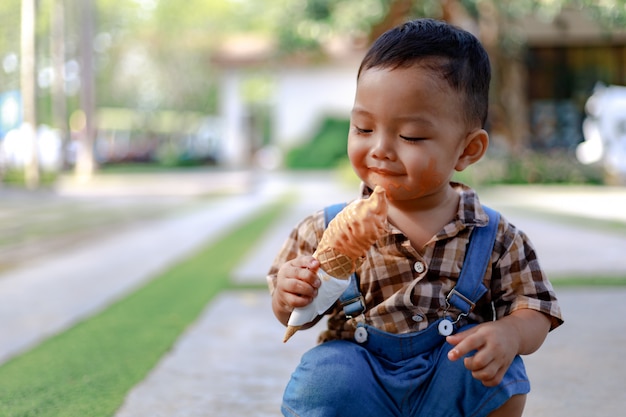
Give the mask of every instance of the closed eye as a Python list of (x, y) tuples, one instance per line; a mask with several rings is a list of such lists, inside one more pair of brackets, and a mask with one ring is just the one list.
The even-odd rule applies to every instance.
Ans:
[(360, 128), (356, 126), (354, 126), (354, 128), (357, 134), (368, 134), (373, 132), (373, 130), (371, 129), (366, 129)]
[(400, 135), (400, 139), (401, 138), (404, 140), (411, 142), (416, 142), (421, 141), (426, 139), (427, 138), (419, 137), (409, 137)]

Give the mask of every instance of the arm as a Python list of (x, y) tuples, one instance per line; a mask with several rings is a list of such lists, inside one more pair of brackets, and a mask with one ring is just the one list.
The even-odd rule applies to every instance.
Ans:
[(292, 311), (297, 307), (303, 307), (311, 303), (316, 295), (321, 283), (317, 275), (317, 271), (320, 263), (311, 256), (301, 256), (287, 262), (281, 266), (277, 274), (275, 285), (272, 295), (272, 308), (275, 315), (280, 322), (286, 326)]
[(538, 311), (529, 309), (520, 309), (503, 318), (496, 321), (482, 323), (468, 330), (447, 337), (447, 342), (455, 346), (448, 354), (450, 360), (457, 360), (475, 350), (475, 355), (464, 358), (464, 364), (474, 377), (482, 382), (486, 386), (495, 386), (500, 382), (516, 355), (523, 355), (533, 353), (541, 346), (547, 335), (551, 324), (550, 319), (544, 314)]

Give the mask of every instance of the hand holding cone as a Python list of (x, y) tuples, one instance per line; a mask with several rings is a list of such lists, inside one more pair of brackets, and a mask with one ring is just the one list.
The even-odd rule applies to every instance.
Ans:
[[(322, 237), (317, 249), (313, 255), (320, 263), (320, 267), (327, 275), (346, 281), (356, 269), (369, 249), (385, 231), (387, 220), (387, 203), (385, 191), (382, 187), (376, 186), (370, 198), (357, 200), (345, 207), (329, 224)], [(314, 317), (302, 322), (297, 309), (292, 312), (283, 342), (286, 342), (304, 324), (313, 319)], [(330, 307), (342, 293), (338, 293), (332, 300), (322, 300)], [(324, 275), (322, 286), (328, 278)]]

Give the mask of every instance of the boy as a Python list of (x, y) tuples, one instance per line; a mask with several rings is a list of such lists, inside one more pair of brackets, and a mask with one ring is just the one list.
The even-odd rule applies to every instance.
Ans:
[[(285, 390), (282, 409), (285, 416), (521, 416), (529, 384), (520, 355), (530, 354), (539, 348), (549, 331), (563, 323), (552, 287), (539, 266), (534, 249), (526, 235), (500, 216), (491, 221), (473, 189), (450, 181), (454, 171), (461, 171), (482, 158), (488, 146), (488, 135), (484, 128), (487, 112), (490, 67), (487, 55), (475, 36), (442, 22), (422, 18), (386, 32), (373, 44), (360, 65), (348, 143), (348, 155), (353, 168), (363, 183), (362, 199), (377, 185), (384, 187), (388, 200), (388, 233), (375, 243), (356, 272), (366, 310), (353, 318), (345, 317), (339, 304), (329, 310), (328, 329), (319, 337), (322, 343), (305, 354)], [(322, 211), (303, 220), (292, 233), (271, 268), (267, 279), (272, 293), (272, 308), (279, 321), (286, 325), (292, 309), (310, 304), (321, 284), (316, 274), (319, 264), (312, 256), (325, 228)], [(480, 255), (465, 256), (472, 234), (491, 225), (496, 241), (480, 251), (485, 258), (483, 270), (467, 264)], [(461, 286), (461, 271), (476, 271), (474, 280), (486, 287), (474, 301), (461, 294), (461, 304), (452, 301)]]

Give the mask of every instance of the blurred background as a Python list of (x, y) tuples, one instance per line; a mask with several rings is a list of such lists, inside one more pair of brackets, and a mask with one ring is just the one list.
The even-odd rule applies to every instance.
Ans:
[(502, 211), (534, 240), (546, 271), (556, 284), (567, 322), (528, 363), (536, 389), (527, 406), (529, 416), (621, 415), (626, 407), (621, 389), (624, 372), (622, 318), (626, 313), (626, 210), (626, 0), (0, 0), (0, 415), (136, 417), (149, 415), (188, 416), (276, 415), (285, 384), (303, 352), (315, 343), (315, 330), (281, 344), (283, 329), (271, 313), (265, 275), (281, 244), (298, 220), (326, 205), (355, 198), (359, 189), (346, 157), (347, 134), (359, 63), (370, 43), (387, 29), (419, 16), (443, 19), (477, 34), (489, 53), (493, 70), (488, 128), (492, 142), (486, 157), (456, 178), (480, 190), (481, 201)]
[(171, 0), (4, 0), (0, 6), (0, 182), (30, 188), (54, 186), (63, 176), (86, 182), (99, 173), (114, 171), (124, 173), (178, 167), (229, 169), (246, 167), (275, 168), (332, 168), (345, 165), (346, 134), (359, 62), (369, 44), (384, 31), (408, 19), (421, 16), (444, 19), (477, 34), (489, 52), (494, 71), (489, 126), (493, 146), (486, 160), (467, 174), (466, 180), (475, 183), (563, 183), (622, 184), (626, 175), (626, 88), (626, 37), (626, 9), (624, 0), (418, 0), (188, 0), (184, 4)]

